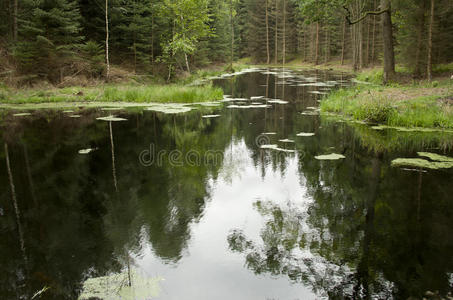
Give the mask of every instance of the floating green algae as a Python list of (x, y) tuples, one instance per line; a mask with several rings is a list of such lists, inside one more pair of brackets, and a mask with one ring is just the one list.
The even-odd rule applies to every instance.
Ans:
[(442, 162), (434, 161), (434, 162), (419, 158), (398, 158), (393, 160), (392, 159), (391, 166), (394, 167), (414, 167), (430, 169), (440, 169), (453, 168), (453, 162)]
[(121, 273), (114, 274), (107, 276), (86, 279), (83, 285), (83, 290), (78, 299), (78, 300), (99, 299), (108, 300), (121, 299), (128, 300), (149, 299), (158, 297), (160, 293), (160, 289), (159, 282), (163, 280), (162, 278), (158, 277), (153, 278), (139, 273), (137, 270), (133, 269), (129, 273), (125, 271)]
[(426, 157), (434, 161), (445, 162), (453, 162), (453, 158), (441, 155), (435, 153), (425, 152), (417, 152), (418, 155), (422, 157)]

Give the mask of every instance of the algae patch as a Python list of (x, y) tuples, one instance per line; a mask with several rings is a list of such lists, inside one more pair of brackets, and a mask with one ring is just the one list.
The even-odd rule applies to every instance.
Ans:
[(399, 158), (392, 160), (391, 165), (393, 167), (413, 167), (429, 169), (444, 169), (453, 168), (453, 158), (441, 155), (435, 153), (425, 152), (417, 152), (419, 156), (428, 158), (432, 161), (420, 158)]
[[(159, 282), (163, 280), (162, 278), (158, 277), (155, 278), (146, 276), (146, 274), (141, 274), (133, 268), (130, 273), (125, 272), (99, 277), (87, 279), (83, 285), (83, 291), (77, 300), (86, 300), (94, 298), (107, 300), (120, 299), (130, 300), (141, 299), (148, 299), (157, 297), (160, 293), (160, 289)], [(131, 278), (129, 283), (129, 274)]]

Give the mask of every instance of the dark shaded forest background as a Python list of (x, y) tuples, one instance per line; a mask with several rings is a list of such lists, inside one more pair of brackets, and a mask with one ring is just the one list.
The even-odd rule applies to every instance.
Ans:
[[(384, 14), (366, 14), (382, 10), (384, 5), (391, 7), (391, 15), (396, 63), (405, 67), (415, 77), (426, 77), (428, 60), (434, 65), (449, 63), (453, 58), (453, 0), (396, 0), (392, 1), (362, 0), (337, 0), (333, 1), (297, 0), (112, 0), (105, 1), (97, 0), (2, 0), (0, 10), (0, 80), (6, 83), (22, 84), (45, 80), (54, 84), (64, 81), (66, 77), (106, 78), (106, 18), (108, 22), (109, 59), (113, 75), (125, 72), (153, 76), (190, 73), (195, 69), (242, 59), (247, 62), (280, 64), (295, 60), (317, 64), (328, 62), (351, 65), (356, 70), (370, 66), (383, 64), (383, 35), (381, 23)], [(348, 13), (350, 20), (364, 19), (350, 26), (345, 17)]]

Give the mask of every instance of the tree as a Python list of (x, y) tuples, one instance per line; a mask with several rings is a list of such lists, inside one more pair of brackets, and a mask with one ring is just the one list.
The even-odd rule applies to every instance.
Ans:
[(430, 19), (428, 35), (428, 51), (427, 70), (427, 76), (429, 81), (433, 80), (432, 79), (432, 46), (433, 32), (434, 14), (434, 10), (435, 2), (436, 1), (432, 0), (429, 2), (431, 3), (430, 10)]
[(207, 0), (164, 0), (162, 4), (160, 12), (162, 17), (166, 19), (171, 29), (167, 32), (166, 36), (161, 42), (163, 52), (161, 59), (168, 64), (169, 71), (168, 76), (168, 80), (170, 79), (172, 70), (175, 63), (180, 64), (178, 56), (182, 55), (186, 65), (187, 71), (190, 72), (188, 59), (188, 55), (193, 54), (196, 50), (196, 46), (200, 39), (209, 35), (211, 31), (207, 24), (209, 20)]
[(33, 74), (38, 77), (54, 82), (61, 82), (64, 76), (72, 73), (74, 67), (73, 63), (76, 57), (82, 41), (80, 22), (80, 13), (76, 1), (72, 0), (49, 0), (45, 1), (24, 1), (23, 4), (24, 9), (21, 13), (21, 25), (19, 29), (18, 41), (14, 46), (14, 55), (19, 65), (19, 72), (26, 74)]

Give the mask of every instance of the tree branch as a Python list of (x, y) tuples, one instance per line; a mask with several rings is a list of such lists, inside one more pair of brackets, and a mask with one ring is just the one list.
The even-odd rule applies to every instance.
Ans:
[(368, 15), (379, 15), (389, 11), (389, 8), (386, 8), (382, 10), (378, 11), (369, 11), (365, 12), (363, 16), (358, 19), (354, 21), (351, 21), (351, 13), (347, 7), (345, 6), (342, 7), (347, 11), (347, 15), (345, 17), (349, 25), (352, 25), (360, 22), (365, 19)]

